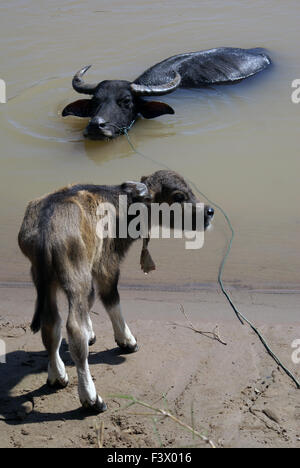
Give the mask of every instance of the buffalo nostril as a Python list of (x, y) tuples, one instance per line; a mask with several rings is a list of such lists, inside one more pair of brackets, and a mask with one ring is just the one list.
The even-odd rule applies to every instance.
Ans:
[(108, 122), (103, 119), (104, 118), (98, 117), (96, 117), (91, 120), (89, 126), (95, 128), (93, 129), (99, 128), (103, 129), (107, 127)]
[(211, 206), (209, 209), (208, 207), (207, 214), (208, 216), (213, 217), (214, 215), (214, 210)]

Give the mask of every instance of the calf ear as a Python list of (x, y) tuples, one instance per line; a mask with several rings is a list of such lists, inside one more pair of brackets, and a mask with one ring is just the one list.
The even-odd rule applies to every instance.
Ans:
[(141, 100), (139, 106), (139, 111), (142, 115), (145, 118), (149, 119), (157, 117), (161, 115), (168, 114), (173, 114), (175, 113), (174, 109), (167, 104), (162, 102), (152, 101), (147, 101)]
[(63, 109), (62, 114), (63, 117), (70, 115), (72, 115), (80, 117), (90, 117), (91, 115), (91, 110), (92, 108), (90, 99), (81, 99), (83, 100), (78, 100), (68, 105)]
[(133, 181), (126, 181), (121, 185), (121, 189), (126, 193), (130, 195), (132, 195), (133, 199), (137, 199), (150, 200), (151, 198), (148, 188), (144, 183)]

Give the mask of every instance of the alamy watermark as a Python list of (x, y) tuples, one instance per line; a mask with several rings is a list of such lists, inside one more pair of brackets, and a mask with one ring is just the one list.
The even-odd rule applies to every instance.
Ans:
[(174, 203), (170, 205), (166, 203), (151, 203), (149, 207), (144, 203), (133, 203), (128, 206), (127, 195), (120, 195), (119, 198), (118, 210), (114, 204), (108, 203), (102, 203), (98, 206), (97, 213), (98, 219), (96, 231), (97, 235), (100, 239), (109, 238), (131, 239), (146, 238), (156, 239), (161, 238), (165, 239), (174, 238), (185, 238), (185, 249), (199, 249), (203, 247), (204, 243), (205, 217), (205, 205), (201, 203), (194, 204), (190, 203)]
[(292, 362), (295, 364), (300, 364), (300, 339), (296, 339), (292, 342), (291, 347), (294, 348), (295, 348), (295, 350), (292, 354)]
[(4, 341), (0, 339), (0, 364), (5, 364), (6, 362), (6, 345), (5, 341)]
[(6, 102), (6, 84), (4, 80), (2, 79), (0, 79), (0, 103), (5, 104)]
[(299, 104), (300, 102), (300, 79), (295, 79), (292, 83), (291, 87), (296, 89), (292, 92), (291, 98), (293, 104)]

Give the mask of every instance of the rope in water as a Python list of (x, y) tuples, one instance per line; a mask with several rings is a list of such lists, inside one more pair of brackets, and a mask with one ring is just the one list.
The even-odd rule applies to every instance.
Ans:
[[(196, 184), (190, 180), (186, 178), (187, 182), (210, 204), (219, 210), (223, 215), (231, 232), (231, 236), (224, 256), (219, 267), (218, 282), (222, 291), (241, 323), (244, 324), (243, 320), (247, 323), (259, 338), (266, 350), (278, 365), (291, 379), (299, 390), (300, 388), (300, 384), (299, 382), (289, 369), (287, 369), (270, 347), (265, 339), (260, 332), (236, 307), (224, 285), (223, 280), (223, 274), (226, 262), (231, 251), (235, 234), (235, 232), (229, 217), (222, 207), (208, 198), (204, 193), (200, 191)], [(128, 132), (136, 121), (133, 121), (129, 127), (120, 129), (123, 134), (125, 135), (130, 146), (135, 153), (161, 167), (171, 171), (173, 170), (163, 163), (143, 154), (135, 148), (130, 139)]]

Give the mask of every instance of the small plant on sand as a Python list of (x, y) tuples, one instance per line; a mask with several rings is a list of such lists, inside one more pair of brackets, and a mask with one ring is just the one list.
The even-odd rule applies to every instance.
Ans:
[[(124, 407), (120, 409), (123, 410), (127, 409), (135, 405), (145, 408), (150, 411), (128, 413), (136, 416), (151, 417), (154, 424), (154, 429), (155, 433), (158, 438), (160, 446), (162, 446), (162, 442), (156, 424), (159, 418), (168, 418), (178, 425), (192, 434), (194, 440), (199, 439), (207, 444), (212, 448), (216, 448), (215, 443), (205, 435), (194, 428), (193, 406), (191, 410), (192, 420), (192, 426), (191, 426), (179, 419), (174, 415), (167, 409), (167, 405), (165, 404), (165, 408), (161, 408), (154, 406), (156, 404), (149, 404), (145, 402), (139, 400), (133, 396), (129, 395), (114, 395), (114, 398), (124, 399), (130, 402)], [(166, 396), (164, 395), (160, 400), (163, 398), (166, 403)]]

